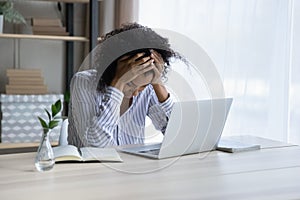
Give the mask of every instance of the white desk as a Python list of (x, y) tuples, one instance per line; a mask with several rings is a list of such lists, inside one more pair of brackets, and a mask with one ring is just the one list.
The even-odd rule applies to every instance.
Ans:
[[(78, 199), (223, 199), (300, 199), (300, 146), (287, 146), (278, 144), (279, 148), (270, 148), (267, 143), (263, 144), (269, 148), (256, 151), (245, 152), (232, 154), (215, 151), (214, 152), (184, 156), (179, 159), (154, 160), (120, 153), (125, 163), (86, 163), (56, 164), (52, 171), (41, 173), (37, 172), (34, 167), (34, 159), (35, 153), (0, 155), (0, 200), (13, 199), (28, 199), (32, 200), (39, 199), (69, 199), (73, 200)], [(154, 169), (161, 169), (150, 173), (143, 173)]]

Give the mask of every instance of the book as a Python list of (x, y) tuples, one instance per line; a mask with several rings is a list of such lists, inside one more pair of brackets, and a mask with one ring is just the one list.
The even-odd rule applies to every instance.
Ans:
[(6, 94), (44, 94), (48, 93), (48, 91), (47, 86), (43, 85), (39, 86), (41, 85), (6, 85)]
[(59, 32), (45, 31), (33, 31), (33, 34), (36, 35), (47, 35), (62, 36), (68, 36), (70, 35), (69, 32)]
[(255, 144), (240, 142), (235, 140), (229, 139), (224, 139), (222, 138), (219, 142), (216, 149), (218, 150), (232, 153), (239, 152), (247, 151), (258, 150), (260, 149), (260, 145), (259, 144)]
[(71, 35), (66, 31), (66, 27), (63, 26), (61, 20), (57, 18), (32, 18), (32, 34), (39, 35), (48, 35), (63, 36), (67, 36)]
[(5, 86), (6, 90), (6, 94), (44, 94), (48, 93), (48, 90), (46, 85), (44, 85), (44, 80), (40, 69), (7, 69), (6, 73), (7, 73), (8, 80), (9, 84)]
[(55, 162), (121, 162), (123, 161), (116, 150), (117, 149), (111, 148), (106, 148), (86, 147), (78, 148), (72, 145), (64, 145), (62, 146), (58, 146), (53, 148), (54, 155), (55, 159)]
[(44, 79), (41, 77), (8, 77), (9, 86), (10, 85), (44, 85)]
[(12, 90), (16, 89), (29, 90), (34, 90), (47, 91), (47, 86), (43, 85), (6, 85), (6, 89), (10, 89)]
[(32, 25), (35, 26), (62, 26), (62, 23), (60, 19), (56, 18), (32, 18)]
[(32, 31), (35, 32), (35, 31), (38, 32), (66, 32), (66, 28), (65, 27), (57, 26), (32, 26)]
[(42, 70), (36, 69), (7, 69), (6, 72), (7, 76), (10, 77), (25, 77), (23, 76), (30, 77), (40, 77), (42, 76), (41, 71)]

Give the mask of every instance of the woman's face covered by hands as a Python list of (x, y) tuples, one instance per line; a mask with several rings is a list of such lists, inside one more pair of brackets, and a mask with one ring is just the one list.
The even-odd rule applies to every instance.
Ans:
[(149, 56), (144, 53), (139, 53), (131, 57), (129, 56), (124, 56), (118, 61), (118, 65), (116, 75), (119, 79), (123, 81), (124, 85), (122, 92), (124, 93), (124, 98), (131, 98), (132, 96), (136, 96), (149, 84), (161, 84), (161, 75), (164, 66), (164, 62), (160, 54), (156, 51), (150, 50)]

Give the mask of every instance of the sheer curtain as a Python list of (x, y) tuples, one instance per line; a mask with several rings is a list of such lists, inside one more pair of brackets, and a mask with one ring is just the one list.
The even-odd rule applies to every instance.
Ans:
[(223, 135), (254, 135), (282, 141), (300, 144), (300, 55), (300, 0), (188, 0), (139, 0), (139, 23), (155, 28), (169, 29), (183, 34), (195, 41), (205, 49), (214, 62), (223, 80), (226, 95), (234, 97), (234, 101), (224, 131)]

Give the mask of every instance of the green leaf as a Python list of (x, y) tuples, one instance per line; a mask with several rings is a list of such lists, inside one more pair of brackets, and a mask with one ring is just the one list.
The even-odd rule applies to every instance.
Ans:
[(52, 121), (50, 121), (49, 124), (49, 128), (52, 129), (56, 127), (57, 125), (58, 127), (59, 121), (55, 120)]
[(55, 102), (55, 106), (57, 110), (58, 114), (60, 112), (62, 108), (62, 104), (60, 99)]
[(41, 118), (39, 116), (38, 118), (40, 122), (40, 123), (44, 129), (48, 129), (48, 126), (46, 122), (44, 122), (46, 121)]
[(45, 109), (46, 112), (48, 116), (49, 120), (50, 122), (51, 120), (51, 115), (47, 109)]
[(51, 113), (49, 110), (45, 109), (44, 109), (47, 114), (47, 115), (49, 119), (49, 123), (48, 123), (43, 119), (39, 117), (38, 118), (44, 130), (44, 133), (46, 133), (51, 129), (56, 128), (54, 127), (58, 126), (58, 125), (62, 118), (61, 116), (56, 116), (62, 109), (62, 104), (60, 99), (55, 102), (55, 103), (51, 105)]
[(52, 104), (51, 109), (52, 113), (52, 117), (54, 117), (58, 112), (56, 107), (55, 104)]
[(4, 19), (8, 22), (17, 23), (22, 23), (26, 24), (26, 22), (23, 16), (16, 10), (14, 8), (13, 2), (9, 1), (5, 2), (0, 2), (0, 13), (4, 15)]
[(62, 109), (61, 100), (60, 99), (56, 101), (52, 106), (52, 117), (55, 117), (61, 110)]

